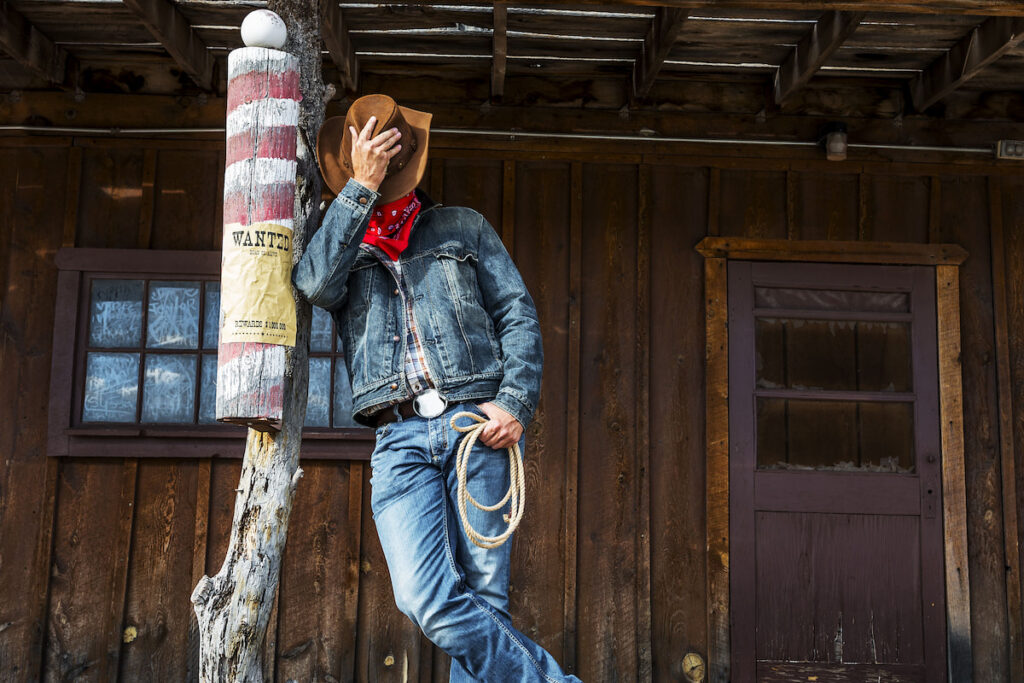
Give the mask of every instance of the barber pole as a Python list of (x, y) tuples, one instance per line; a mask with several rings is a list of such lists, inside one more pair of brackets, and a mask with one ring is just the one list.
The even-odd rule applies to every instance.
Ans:
[[(221, 328), (218, 368), (216, 416), (219, 421), (245, 425), (263, 431), (280, 430), (283, 413), (286, 344), (236, 340), (243, 327), (253, 333), (281, 322), (230, 320), (227, 302), (245, 294), (245, 290), (276, 285), (277, 292), (261, 292), (261, 296), (278, 296), (290, 302), (291, 237), (294, 217), (296, 162), (296, 128), (298, 124), (300, 92), (298, 58), (268, 47), (247, 47), (231, 52), (228, 63), (224, 216)], [(228, 255), (242, 247), (260, 247), (283, 252), (277, 271), (288, 267), (288, 272), (270, 272), (271, 278), (247, 262), (241, 272), (230, 267)]]

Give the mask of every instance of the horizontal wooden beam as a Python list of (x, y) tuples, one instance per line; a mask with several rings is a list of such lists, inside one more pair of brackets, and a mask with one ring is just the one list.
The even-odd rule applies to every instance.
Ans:
[(795, 92), (806, 84), (813, 76), (853, 33), (865, 15), (863, 12), (852, 12), (830, 11), (823, 14), (811, 29), (798, 43), (784, 60), (776, 73), (774, 88), (775, 102), (780, 105)]
[(340, 6), (336, 1), (325, 0), (320, 3), (321, 27), (321, 34), (325, 45), (332, 61), (338, 70), (342, 87), (351, 92), (357, 91), (359, 83), (359, 70), (358, 59), (353, 48)]
[(658, 7), (644, 40), (641, 52), (635, 61), (632, 76), (632, 97), (639, 98), (646, 96), (677, 38), (682, 27), (688, 16), (686, 9)]
[(922, 71), (910, 84), (914, 105), (918, 111), (923, 111), (942, 99), (977, 75), (987, 66), (1024, 41), (1024, 18), (994, 17), (987, 19), (965, 36), (947, 52)]
[(206, 46), (174, 4), (167, 0), (124, 0), (124, 4), (135, 13), (152, 36), (161, 43), (178, 65), (204, 90), (212, 90), (213, 78), (213, 61)]
[(696, 250), (707, 258), (726, 258), (752, 260), (793, 261), (807, 261), (837, 263), (861, 263), (915, 265), (959, 265), (968, 257), (967, 252), (958, 245), (945, 244), (890, 243), (855, 241), (757, 239), (722, 237), (706, 237), (696, 246)]
[[(617, 6), (657, 7), (661, 6), (685, 9), (695, 9), (799, 11), (849, 11), (940, 15), (947, 14), (993, 16), (1024, 16), (1024, 3), (1019, 0), (618, 0)], [(552, 0), (517, 0), (516, 5), (533, 7), (550, 6)], [(592, 6), (601, 5), (608, 6), (607, 0), (574, 0), (573, 4)], [(447, 5), (480, 5), (479, 0), (448, 0)], [(436, 4), (437, 0), (404, 0), (404, 4), (415, 5)]]
[(507, 61), (507, 8), (503, 3), (495, 2), (493, 8), (492, 55), (491, 82), (491, 99), (500, 99), (503, 95)]
[(5, 1), (0, 4), (0, 51), (4, 52), (48, 83), (63, 86), (70, 84), (69, 74), (75, 70), (73, 58), (63, 48), (59, 47)]

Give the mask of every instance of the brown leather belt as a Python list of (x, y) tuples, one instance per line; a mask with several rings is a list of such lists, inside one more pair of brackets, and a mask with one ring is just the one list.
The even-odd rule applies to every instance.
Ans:
[(376, 427), (397, 421), (399, 416), (403, 419), (407, 419), (416, 416), (413, 399), (393, 406), (386, 407), (373, 415), (374, 425)]

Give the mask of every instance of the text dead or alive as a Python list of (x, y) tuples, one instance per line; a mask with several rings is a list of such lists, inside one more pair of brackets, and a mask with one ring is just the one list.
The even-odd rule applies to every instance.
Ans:
[(254, 320), (235, 320), (233, 325), (237, 328), (264, 328), (274, 330), (286, 330), (287, 326), (285, 322)]
[(290, 250), (290, 235), (270, 231), (258, 230), (249, 231), (245, 230), (231, 232), (235, 247), (259, 247), (276, 248), (286, 252)]

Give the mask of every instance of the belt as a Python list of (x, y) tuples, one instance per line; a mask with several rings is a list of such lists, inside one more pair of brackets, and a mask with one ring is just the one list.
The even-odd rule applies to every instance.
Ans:
[(417, 415), (414, 406), (414, 400), (411, 399), (404, 402), (384, 408), (373, 415), (374, 427), (379, 427), (385, 424), (396, 422), (399, 418), (408, 419)]

